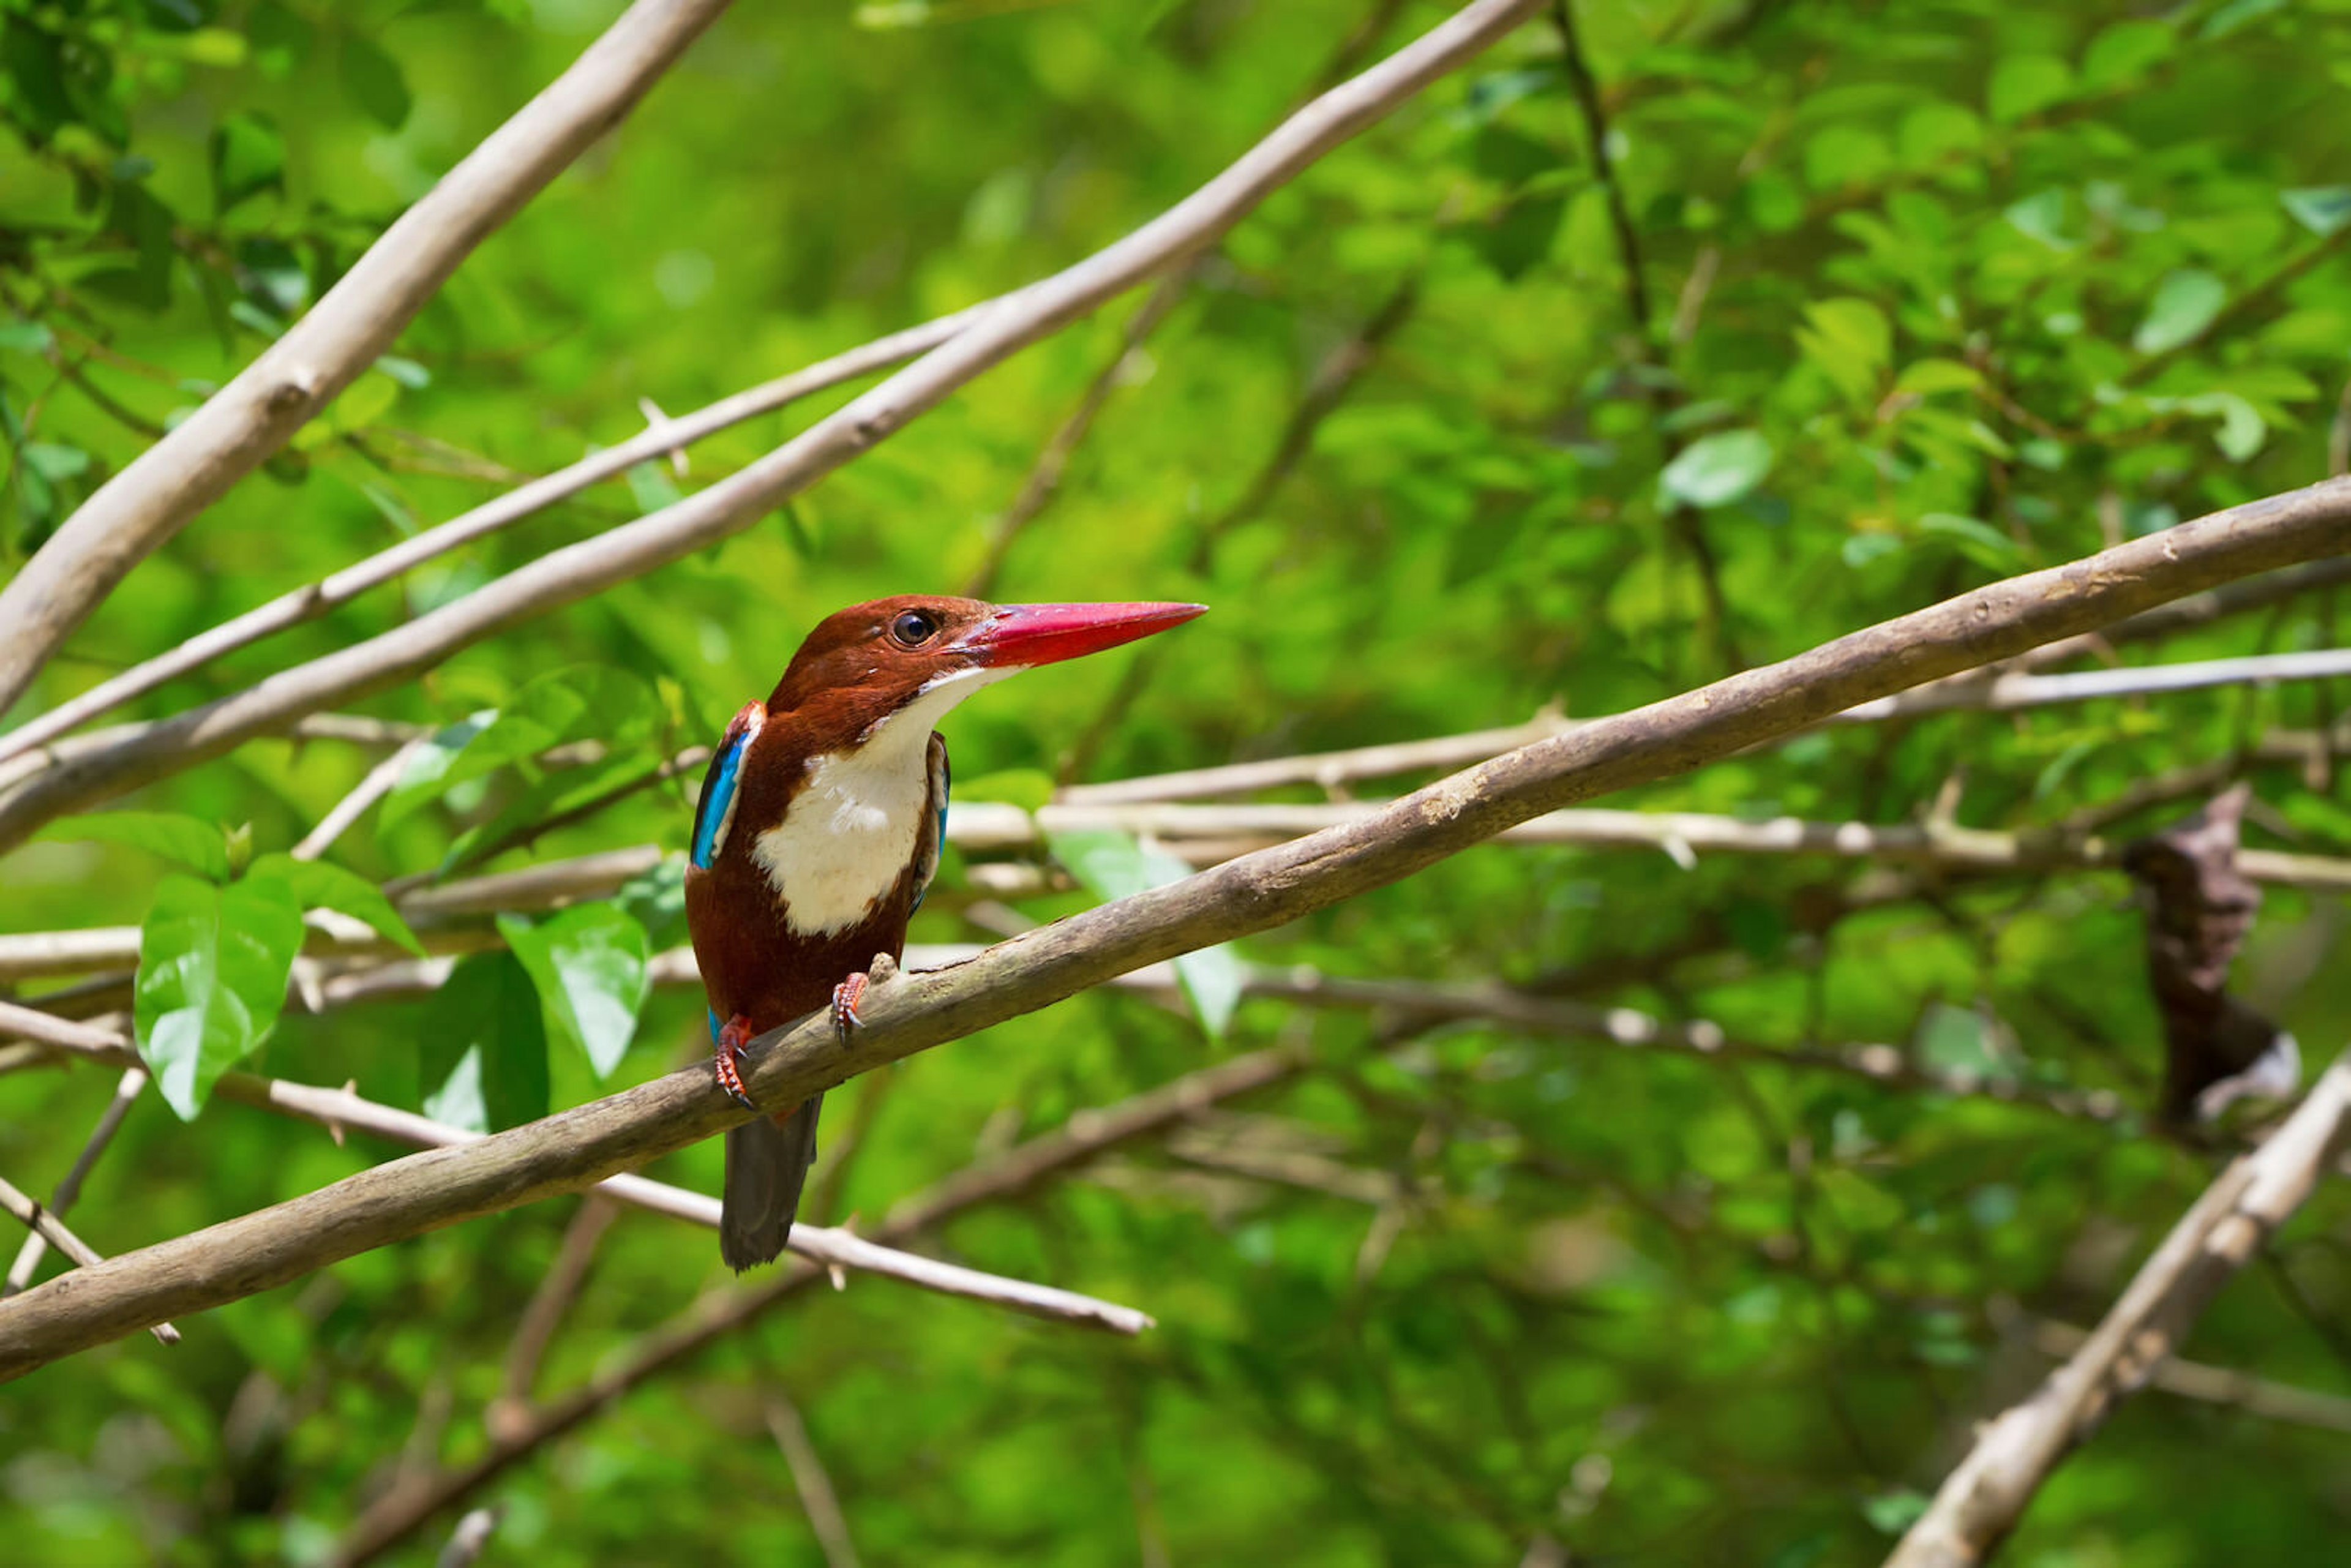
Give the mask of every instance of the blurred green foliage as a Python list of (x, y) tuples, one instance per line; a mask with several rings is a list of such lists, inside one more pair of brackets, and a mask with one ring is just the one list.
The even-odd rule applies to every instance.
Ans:
[[(1027, 799), (1057, 768), (1096, 779), (1630, 707), (1981, 583), (2339, 470), (2351, 313), (2351, 4), (1635, 3), (1578, 7), (1618, 189), (1612, 203), (1552, 25), (1535, 24), (1280, 191), (1228, 238), (1126, 369), (1048, 507), (1009, 542), (998, 597), (1203, 599), (1217, 612), (1164, 645), (1031, 676), (949, 722), (966, 798)], [(927, 1244), (968, 1262), (1142, 1305), (1162, 1326), (1118, 1343), (869, 1280), (799, 1300), (503, 1476), (491, 1562), (820, 1561), (762, 1416), (775, 1388), (800, 1406), (866, 1563), (1514, 1563), (1546, 1535), (1583, 1561), (1829, 1564), (1876, 1561), (1985, 1409), (2043, 1365), (2004, 1329), (2014, 1310), (2086, 1322), (2209, 1174), (2210, 1159), (2121, 1125), (1482, 1026), (1244, 999), (1219, 1037), (1133, 996), (1090, 995), (841, 1091), (827, 1135), (855, 1149), (831, 1215), (868, 1215), (978, 1156), (1235, 1052), (1288, 1041), (1316, 1069), (1185, 1133), (955, 1222)], [(127, 580), (16, 717), (643, 425), (642, 399), (674, 413), (1072, 261), (1159, 213), (1264, 131), (1370, 17), (1382, 51), (1443, 15), (1423, 3), (740, 5), (622, 125), (493, 237), (326, 415)], [(11, 562), (329, 288), (391, 218), (559, 70), (618, 10), (611, 0), (0, 0), (0, 510)], [(2154, 1099), (2158, 1039), (2124, 883), (2099, 874), (1922, 881), (1887, 903), (1855, 862), (1493, 847), (1240, 947), (1242, 958), (1362, 977), (1508, 980), (1719, 1023), (1743, 1040), (1896, 1042), (1927, 1061)], [(1042, 444), (1121, 350), (1125, 305), (1022, 354), (750, 533), (589, 603), (516, 628), (366, 706), (441, 737), (329, 859), (365, 880), (685, 839), (692, 775), (514, 848), (514, 832), (640, 776), (766, 688), (808, 624), (846, 601), (967, 581)], [(511, 1336), (576, 1205), (563, 1201), (444, 1230), (189, 1322), (175, 1352), (138, 1336), (44, 1371), (0, 1402), (12, 1562), (313, 1562), (403, 1468), (477, 1457)], [(1764, 816), (2042, 827), (2199, 763), (2255, 769), (2263, 841), (2343, 853), (2351, 826), (2334, 771), (2258, 767), (2262, 737), (2332, 723), (2338, 693), (2290, 685), (1825, 731), (1613, 802)], [(653, 876), (614, 902), (505, 927), (515, 951), (466, 959), (441, 996), (284, 1015), (251, 1065), (476, 1124), (507, 1124), (706, 1050), (699, 996), (645, 989), (646, 953), (679, 942), (674, 886)], [(146, 924), (246, 956), (141, 979), (140, 1011), (194, 1030), (188, 1103), (277, 1008), (250, 974), (301, 906), (379, 918), (343, 882), (298, 887), (277, 861), (377, 760), (348, 745), (265, 742), (140, 793), (145, 824), (75, 821), (0, 862), (9, 931)], [(2150, 1394), (2130, 1403), (2043, 1495), (2005, 1560), (2032, 1566), (2305, 1563), (2351, 1523), (2342, 1437)], [(122, 1251), (312, 1189), (395, 1151), (224, 1103), (184, 1124), (151, 1093), (91, 1178), (73, 1222), (102, 1251)], [(735, 470), (846, 392), (741, 426), (235, 655), (134, 705), (160, 715), (367, 636)], [(2351, 1390), (2346, 1199), (2330, 1190), (2217, 1305), (2190, 1352), (2316, 1389)], [(571, 1387), (722, 1276), (705, 1232), (624, 1214), (552, 1346), (540, 1390)], [(2246, 991), (2324, 1055), (2351, 1020), (2341, 902), (2273, 890), (2240, 973)], [(40, 1191), (65, 1171), (111, 1084), (80, 1069), (0, 1076), (0, 1171)], [(2326, 595), (2170, 639), (2167, 659), (2328, 645), (2340, 632)], [(1268, 1148), (1352, 1182), (1240, 1175), (1216, 1150)], [(1098, 886), (1159, 877), (1150, 858), (1093, 845)], [(715, 1145), (652, 1173), (715, 1191)], [(935, 896), (915, 941), (981, 935)], [(613, 748), (587, 771), (531, 759), (586, 738)]]

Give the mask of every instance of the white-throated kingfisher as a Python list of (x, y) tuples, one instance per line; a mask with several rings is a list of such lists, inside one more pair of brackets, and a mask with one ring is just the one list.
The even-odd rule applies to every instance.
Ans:
[[(967, 599), (907, 594), (855, 605), (826, 618), (808, 635), (766, 703), (748, 702), (729, 723), (708, 765), (695, 817), (684, 894), (689, 930), (707, 996), (719, 1086), (748, 1107), (737, 1060), (752, 1038), (826, 1005), (845, 1039), (875, 959), (901, 956), (909, 920), (938, 867), (948, 801), (947, 750), (934, 727), (950, 708), (980, 687), (1032, 667), (1120, 645), (1190, 620), (1206, 607), (1183, 603), (1054, 603), (999, 606)], [(735, 1270), (774, 1260), (785, 1245), (815, 1146), (820, 1094), (735, 1128), (726, 1135), (721, 1255)]]

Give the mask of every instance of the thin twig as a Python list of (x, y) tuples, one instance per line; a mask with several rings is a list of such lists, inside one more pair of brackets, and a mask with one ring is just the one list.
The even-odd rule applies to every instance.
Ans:
[[(80, 1267), (89, 1269), (104, 1261), (103, 1257), (66, 1227), (54, 1214), (8, 1182), (0, 1177), (0, 1206)], [(171, 1322), (160, 1321), (146, 1326), (157, 1342), (169, 1345), (180, 1343), (181, 1333)]]
[(508, 1349), (499, 1390), (486, 1413), (486, 1423), (494, 1433), (515, 1419), (531, 1403), (540, 1364), (559, 1324), (582, 1287), (599, 1243), (618, 1213), (619, 1204), (601, 1192), (587, 1193), (566, 1228), (553, 1262), (542, 1274), (518, 1322)]
[[(47, 1212), (60, 1220), (73, 1207), (87, 1176), (110, 1144), (131, 1107), (146, 1084), (149, 1076), (142, 1066), (133, 1064), (123, 1070), (114, 1092), (66, 1176), (53, 1188)], [(36, 1271), (47, 1246), (47, 1234), (37, 1227), (28, 1234), (0, 1288), (0, 1296), (13, 1295), (26, 1288)]]
[[(2147, 1375), (2147, 1386), (2185, 1398), (2235, 1408), (2256, 1417), (2351, 1435), (2351, 1399), (2256, 1376), (2241, 1371), (2174, 1358), (2160, 1361)], [(2029, 1326), (2029, 1341), (2041, 1354), (2063, 1361), (2081, 1352), (2091, 1337), (2087, 1331), (2049, 1320), (2036, 1320)]]
[(859, 1562), (840, 1504), (827, 1471), (795, 1405), (779, 1390), (773, 1390), (766, 1400), (766, 1421), (786, 1461), (810, 1526), (819, 1542), (829, 1568), (858, 1568)]
[(612, 128), (722, 10), (726, 0), (639, 0), (567, 69), (500, 127), (388, 228), (332, 288), (226, 387), (106, 484), (70, 517), (0, 594), (0, 712), (14, 705), (57, 646), (132, 567), (267, 456), (381, 355), (465, 256), (585, 149)]
[(1983, 1427), (1973, 1447), (1939, 1489), (1932, 1504), (1887, 1558), (1886, 1568), (1975, 1568), (2012, 1531), (2034, 1495), (2068, 1452), (2093, 1432), (2118, 1402), (2145, 1385), (2227, 1281), (2259, 1251), (2311, 1192), (2341, 1139), (2351, 1110), (2351, 1053), (2321, 1075), (2297, 1110), (2259, 1148), (2231, 1162), (2141, 1268), (2096, 1330), (2033, 1394)]
[(294, 859), (317, 859), (354, 822), (395, 786), (413, 755), (426, 743), (423, 737), (410, 740), (377, 763), (289, 852)]

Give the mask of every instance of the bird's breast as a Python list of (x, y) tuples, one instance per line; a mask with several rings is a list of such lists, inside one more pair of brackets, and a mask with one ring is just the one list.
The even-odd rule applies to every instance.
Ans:
[(854, 751), (823, 754), (809, 760), (801, 787), (793, 794), (778, 823), (756, 835), (751, 854), (781, 903), (786, 925), (796, 935), (813, 936), (841, 932), (868, 918), (878, 901), (893, 893), (914, 858), (927, 804), (927, 776), (918, 758), (898, 755), (904, 747), (869, 745)]

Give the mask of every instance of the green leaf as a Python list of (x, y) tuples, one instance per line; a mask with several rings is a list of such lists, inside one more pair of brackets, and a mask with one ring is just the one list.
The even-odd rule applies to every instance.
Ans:
[(1754, 489), (1770, 472), (1775, 456), (1770, 441), (1757, 430), (1744, 429), (1712, 434), (1695, 442), (1679, 453), (1659, 476), (1666, 495), (1699, 508), (1710, 508), (1735, 502)]
[(88, 452), (64, 444), (35, 442), (26, 444), (19, 450), (23, 461), (44, 479), (55, 484), (79, 476), (90, 469), (91, 458)]
[(297, 859), (289, 854), (273, 853), (256, 859), (247, 875), (250, 880), (272, 878), (284, 882), (300, 909), (328, 908), (361, 921), (388, 939), (420, 957), (425, 954), (422, 944), (377, 884), (347, 869), (323, 862)]
[(608, 1077), (626, 1053), (647, 989), (648, 943), (641, 923), (612, 903), (599, 903), (572, 907), (535, 926), (520, 915), (500, 915), (496, 925), (538, 988), (549, 1038), (580, 1048), (598, 1079)]
[(2193, 268), (2173, 271), (2158, 286), (2146, 317), (2134, 334), (2133, 348), (2142, 355), (2158, 355), (2192, 341), (2205, 331), (2227, 303), (2227, 287), (2212, 273)]
[(223, 215), (242, 202), (266, 190), (283, 190), (285, 147), (283, 137), (268, 116), (255, 112), (244, 112), (225, 117), (214, 130), (210, 148), (215, 215)]
[(607, 742), (618, 754), (652, 737), (666, 716), (653, 688), (633, 674), (605, 665), (581, 665), (557, 671), (526, 684), (503, 708), (482, 710), (440, 731), (413, 755), (381, 810), (380, 823), (386, 828), (458, 785), (568, 742), (594, 738)]
[(2216, 416), (2220, 421), (2214, 434), (2215, 445), (2231, 460), (2243, 462), (2257, 455), (2265, 443), (2268, 426), (2258, 409), (2244, 397), (2231, 392), (2212, 392), (2180, 400), (2179, 405), (2185, 412)]
[(1813, 302), (1804, 308), (1808, 326), (1798, 329), (1797, 340), (1807, 358), (1817, 363), (1850, 402), (1865, 403), (1875, 401), (1880, 376), (1892, 360), (1892, 329), (1883, 311), (1868, 300), (1855, 298), (1836, 298)]
[(1988, 95), (1988, 112), (1994, 120), (2008, 123), (2018, 121), (2066, 99), (2072, 89), (2072, 71), (2064, 60), (2045, 54), (2017, 54), (2004, 57), (1992, 72)]
[(0, 350), (38, 354), (45, 353), (54, 346), (55, 340), (52, 331), (45, 323), (33, 320), (0, 321)]
[(1566, 199), (1559, 195), (1520, 198), (1508, 204), (1495, 221), (1473, 232), (1473, 244), (1483, 259), (1505, 282), (1514, 282), (1547, 257), (1566, 213)]
[(230, 867), (225, 835), (218, 826), (182, 814), (141, 811), (116, 811), (69, 818), (47, 825), (35, 835), (36, 839), (53, 841), (97, 841), (122, 843), (143, 849), (191, 868), (214, 882), (228, 881)]
[(643, 515), (661, 510), (681, 499), (682, 492), (663, 463), (656, 461), (647, 461), (632, 465), (626, 471), (625, 477), (639, 513)]
[(427, 1088), (423, 1108), (432, 1118), (472, 1131), (485, 1133), (529, 1122), (547, 1113), (550, 1100), (549, 1047), (539, 991), (525, 967), (509, 951), (469, 955), (456, 965), (426, 1014), (420, 1062), (421, 1079)]
[(388, 130), (396, 130), (407, 120), (412, 107), (411, 93), (399, 64), (374, 42), (357, 35), (345, 35), (340, 46), (340, 75), (344, 89), (363, 111)]
[(1978, 518), (1951, 513), (1929, 513), (1919, 518), (1918, 528), (1925, 536), (1949, 540), (1971, 559), (1993, 571), (2014, 570), (2023, 553), (2014, 539)]
[(2099, 30), (2084, 53), (2080, 79), (2085, 89), (2115, 86), (2138, 77), (2179, 48), (2179, 35), (2176, 28), (2163, 22), (2140, 19), (2116, 21)]
[(2294, 189), (2281, 193), (2280, 200), (2292, 216), (2318, 237), (2331, 236), (2351, 222), (2351, 184)]
[[(1050, 847), (1054, 858), (1100, 899), (1111, 902), (1193, 875), (1191, 865), (1165, 851), (1142, 844), (1132, 835), (1112, 830), (1050, 834)], [(1221, 1039), (1240, 998), (1244, 978), (1241, 962), (1228, 943), (1181, 954), (1173, 961), (1177, 977), (1204, 1031), (1212, 1039)]]
[(2064, 252), (2078, 248), (2083, 239), (2074, 224), (2075, 212), (2072, 200), (2064, 190), (2052, 187), (2013, 203), (2002, 214), (2011, 225), (2021, 233), (2054, 250)]
[(1983, 385), (1982, 372), (1958, 360), (1929, 358), (1911, 361), (1904, 367), (1894, 384), (1897, 392), (1924, 396), (1949, 391), (1976, 391)]
[(438, 868), (441, 875), (475, 858), (476, 852), (603, 798), (647, 778), (660, 768), (660, 758), (633, 750), (593, 763), (554, 770), (516, 792), (494, 815), (465, 831), (452, 844)]
[(304, 938), (300, 913), (286, 885), (272, 879), (218, 886), (176, 873), (162, 880), (142, 928), (140, 964), (134, 985), (134, 1017), (138, 1043), (165, 1100), (184, 1121), (197, 1115), (219, 1077), (261, 1044), (282, 1009), (291, 967)]
[(1887, 1536), (1899, 1536), (1925, 1514), (1932, 1500), (1926, 1494), (1914, 1489), (1904, 1490), (1874, 1495), (1865, 1500), (1862, 1505), (1864, 1516), (1874, 1529)]

